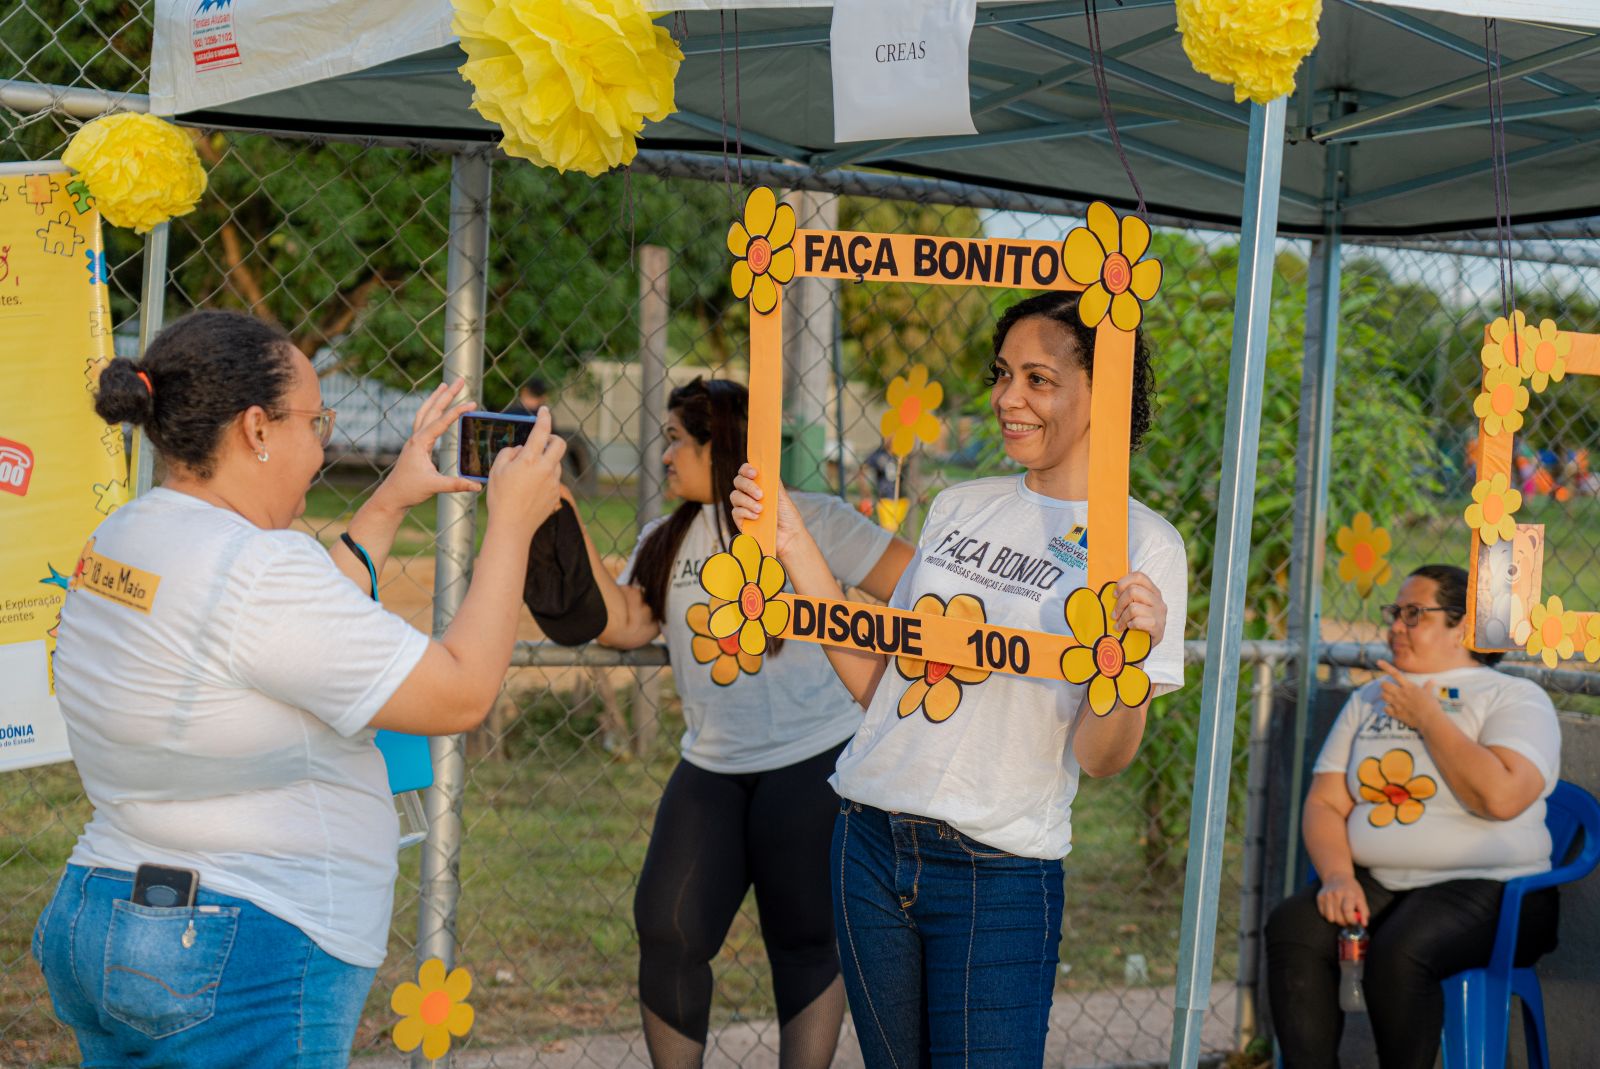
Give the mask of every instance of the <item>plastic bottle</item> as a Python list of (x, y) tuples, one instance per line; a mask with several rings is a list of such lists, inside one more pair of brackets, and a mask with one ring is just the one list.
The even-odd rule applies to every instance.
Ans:
[(1338, 954), (1341, 974), (1339, 990), (1339, 1006), (1344, 1013), (1365, 1013), (1366, 1009), (1362, 982), (1364, 965), (1368, 944), (1368, 936), (1364, 925), (1358, 923), (1341, 928), (1338, 937)]

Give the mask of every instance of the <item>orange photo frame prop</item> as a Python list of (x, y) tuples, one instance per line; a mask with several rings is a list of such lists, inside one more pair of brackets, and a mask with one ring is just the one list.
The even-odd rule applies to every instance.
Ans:
[(1534, 326), (1520, 310), (1487, 325), (1481, 356), (1484, 386), (1473, 407), (1479, 418), (1477, 477), (1464, 517), (1472, 533), (1466, 624), (1470, 648), (1484, 653), (1520, 649), (1541, 657), (1549, 667), (1580, 655), (1590, 662), (1600, 660), (1600, 612), (1568, 610), (1558, 595), (1542, 601), (1544, 526), (1514, 521), (1523, 500), (1514, 480), (1515, 435), (1525, 424), (1524, 414), (1532, 393), (1541, 392), (1570, 375), (1600, 376), (1600, 335), (1562, 331), (1549, 318)]
[[(749, 455), (768, 498), (775, 497), (781, 458), (783, 287), (795, 277), (1086, 292), (1079, 313), (1096, 334), (1091, 401), (1089, 527), (1096, 535), (1087, 562), (1088, 598), (1069, 598), (1065, 634), (1009, 629), (961, 616), (911, 612), (783, 593), (785, 573), (775, 557), (776, 509), (745, 525), (730, 551), (714, 555), (701, 570), (702, 585), (710, 597), (710, 637), (755, 658), (764, 653), (767, 639), (780, 637), (906, 657), (950, 670), (995, 671), (1081, 683), (1115, 679), (1149, 655), (1149, 635), (1117, 632), (1107, 625), (1118, 579), (1127, 574), (1128, 465), (1135, 336), (1145, 305), (1156, 297), (1161, 277), (1160, 261), (1145, 256), (1152, 236), (1147, 223), (1097, 202), (1089, 207), (1086, 226), (1073, 229), (1061, 242), (797, 229), (793, 210), (765, 187), (755, 188), (728, 233), (728, 247), (735, 259), (729, 278), (736, 298), (750, 302)], [(1112, 688), (1090, 688), (1096, 713), (1109, 712), (1115, 702), (1094, 701)]]

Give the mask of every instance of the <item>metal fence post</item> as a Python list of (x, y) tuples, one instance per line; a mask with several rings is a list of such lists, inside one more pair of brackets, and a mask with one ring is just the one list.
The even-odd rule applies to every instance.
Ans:
[[(467, 379), (466, 397), (481, 398), (488, 266), (491, 165), (486, 154), (455, 155), (452, 166), (444, 330), (444, 376), (447, 381)], [(456, 959), (456, 914), (460, 894), (459, 865), (463, 829), (461, 809), (466, 777), (465, 736), (455, 735), (431, 740), (435, 780), (427, 795), (428, 831), (422, 854), (419, 893), (417, 963), (438, 957), (451, 969)], [(438, 498), (433, 617), (434, 635), (444, 632), (465, 596), (474, 548), (476, 495), (450, 494)], [(442, 440), (442, 470), (453, 475), (457, 466), (457, 435), (453, 429)], [(412, 1055), (413, 1069), (426, 1069), (430, 1064), (419, 1050)]]
[(1246, 822), (1243, 848), (1239, 933), (1239, 973), (1236, 996), (1236, 1044), (1241, 1051), (1255, 1038), (1259, 1027), (1259, 929), (1264, 900), (1267, 818), (1268, 743), (1273, 703), (1273, 681), (1277, 659), (1267, 656), (1256, 662), (1252, 686), (1252, 713), (1247, 766)]
[(670, 261), (668, 250), (660, 246), (644, 245), (638, 248), (639, 300), (640, 425), (639, 433), (638, 522), (640, 526), (661, 515), (664, 492), (664, 475), (659, 458), (664, 439), (664, 420), (668, 394), (667, 369), (667, 328), (670, 311), (669, 271)]
[(1266, 106), (1252, 105), (1241, 229), (1239, 266), (1214, 559), (1220, 565), (1215, 572), (1207, 633), (1208, 651), (1204, 672), (1177, 979), (1170, 1069), (1195, 1069), (1202, 1051), (1202, 1028), (1209, 1004), (1231, 758), (1254, 502), (1257, 456), (1275, 254), (1286, 101), (1281, 97)]
[[(833, 342), (838, 283), (827, 279), (796, 278), (785, 290), (784, 329), (784, 395), (786, 403), (786, 421), (792, 436), (784, 479), (791, 487), (816, 492), (827, 488), (827, 410), (834, 359)], [(792, 190), (784, 199), (794, 208), (800, 228), (829, 230), (837, 229), (839, 198), (823, 193)]]
[[(161, 223), (148, 232), (145, 239), (140, 309), (139, 356), (142, 360), (152, 341), (163, 325), (170, 231), (170, 223)], [(134, 496), (141, 495), (151, 487), (153, 481), (154, 457), (141, 428), (135, 428), (132, 437), (133, 451), (131, 469)]]

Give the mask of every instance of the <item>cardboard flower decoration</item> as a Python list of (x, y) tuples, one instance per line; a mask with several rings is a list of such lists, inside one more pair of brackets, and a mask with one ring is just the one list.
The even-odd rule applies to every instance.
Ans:
[(713, 554), (703, 566), (700, 575), (702, 586), (712, 597), (727, 602), (709, 614), (708, 627), (711, 637), (718, 641), (737, 636), (739, 648), (748, 655), (758, 657), (766, 652), (768, 637), (780, 636), (789, 622), (790, 608), (785, 602), (774, 600), (786, 583), (786, 573), (776, 558), (763, 555), (755, 537), (741, 534), (735, 537), (728, 552)]
[(1520, 366), (1520, 348), (1527, 325), (1525, 314), (1519, 310), (1513, 310), (1510, 317), (1499, 317), (1491, 321), (1484, 344), (1480, 352), (1481, 361), (1485, 369)]
[(1578, 613), (1565, 609), (1560, 596), (1553, 596), (1544, 604), (1534, 604), (1526, 621), (1520, 624), (1511, 637), (1521, 644), (1530, 656), (1539, 656), (1547, 667), (1555, 668), (1560, 659), (1571, 659), (1576, 653), (1576, 637), (1583, 635), (1586, 629), (1580, 629)]
[(1550, 382), (1561, 382), (1567, 372), (1567, 359), (1572, 349), (1572, 339), (1570, 335), (1560, 331), (1552, 319), (1544, 319), (1537, 328), (1530, 325), (1524, 330), (1521, 368), (1528, 377), (1531, 391), (1543, 393)]
[(1350, 525), (1339, 529), (1336, 535), (1336, 544), (1343, 555), (1339, 563), (1338, 572), (1341, 581), (1354, 584), (1361, 597), (1369, 595), (1374, 587), (1387, 581), (1392, 573), (1386, 555), (1392, 546), (1388, 531), (1375, 526), (1370, 515), (1361, 511), (1354, 516)]
[(1516, 432), (1522, 428), (1524, 421), (1523, 415), (1532, 397), (1523, 382), (1523, 375), (1519, 368), (1512, 366), (1502, 366), (1487, 371), (1484, 378), (1484, 389), (1474, 401), (1473, 410), (1482, 422), (1484, 433), (1491, 435)]
[(470, 975), (464, 967), (457, 967), (447, 975), (443, 962), (436, 958), (425, 961), (419, 970), (417, 983), (405, 982), (398, 986), (391, 997), (391, 1008), (403, 1018), (394, 1028), (393, 1040), (400, 1051), (409, 1052), (421, 1046), (423, 1056), (429, 1059), (442, 1058), (449, 1052), (452, 1037), (465, 1037), (472, 1028), (475, 1018), (474, 1010), (466, 1001), (472, 986)]
[[(902, 655), (896, 657), (896, 668), (900, 675), (911, 682), (899, 701), (897, 713), (903, 719), (920, 710), (929, 721), (937, 723), (947, 720), (959, 707), (965, 687), (983, 683), (991, 674), (990, 670), (952, 665), (948, 663), (916, 659)], [(924, 594), (915, 604), (913, 612), (969, 620), (979, 624), (985, 622), (986, 614), (982, 603), (972, 595), (956, 594), (947, 604), (935, 594)]]
[(1088, 684), (1089, 707), (1098, 716), (1106, 716), (1121, 701), (1124, 706), (1137, 707), (1150, 697), (1151, 682), (1146, 672), (1138, 666), (1147, 658), (1152, 648), (1151, 637), (1147, 632), (1130, 628), (1120, 636), (1114, 633), (1112, 622), (1117, 595), (1116, 583), (1106, 585), (1097, 596), (1090, 588), (1080, 587), (1069, 596), (1065, 605), (1065, 614), (1073, 635), (1080, 645), (1066, 650), (1061, 659), (1062, 676), (1072, 684)]
[(1593, 663), (1600, 660), (1600, 615), (1591, 615), (1585, 623), (1583, 635), (1585, 642), (1582, 652), (1586, 661)]
[(777, 202), (772, 190), (766, 187), (756, 187), (747, 198), (742, 219), (732, 223), (727, 236), (727, 248), (737, 258), (729, 275), (734, 296), (741, 300), (749, 298), (755, 311), (764, 315), (771, 313), (777, 302), (779, 287), (792, 281), (795, 271), (795, 254), (792, 244), (797, 227), (795, 213), (790, 205)]
[(1508, 477), (1503, 474), (1497, 474), (1475, 484), (1471, 493), (1473, 503), (1465, 508), (1464, 516), (1466, 523), (1477, 532), (1484, 545), (1493, 545), (1504, 540), (1511, 540), (1515, 534), (1516, 524), (1513, 517), (1522, 504), (1521, 492), (1509, 487)]
[(1135, 215), (1126, 215), (1119, 221), (1114, 210), (1102, 202), (1092, 203), (1087, 212), (1087, 226), (1073, 229), (1063, 243), (1063, 263), (1069, 278), (1085, 287), (1079, 305), (1079, 316), (1086, 327), (1097, 328), (1109, 311), (1112, 324), (1123, 331), (1136, 331), (1142, 320), (1142, 302), (1154, 298), (1161, 282), (1162, 266), (1156, 259), (1140, 261), (1150, 247), (1151, 233), (1149, 226)]
[(62, 156), (62, 162), (78, 171), (78, 178), (92, 197), (103, 218), (113, 225), (145, 233), (156, 226), (192, 211), (207, 187), (207, 179), (188, 133), (150, 114), (120, 113), (98, 118), (84, 125), (74, 136)]
[(886, 399), (889, 407), (880, 420), (880, 432), (889, 442), (890, 453), (902, 458), (909, 455), (918, 440), (932, 444), (938, 437), (940, 425), (933, 413), (943, 401), (943, 387), (937, 382), (930, 382), (927, 368), (921, 365), (913, 365), (905, 376), (895, 376), (888, 385)]
[(458, 70), (474, 88), (472, 108), (502, 129), (504, 152), (560, 171), (577, 170), (593, 177), (633, 160), (644, 121), (663, 121), (674, 109), (674, 79), (683, 55), (666, 28), (655, 25), (643, 0), (454, 0), (453, 28), (468, 59)]
[(1293, 91), (1295, 72), (1303, 58), (1315, 50), (1322, 0), (1176, 0), (1177, 27), (1183, 38), (1183, 47), (1195, 70), (1219, 82), (1232, 85), (1236, 103), (1248, 99), (1264, 105)]

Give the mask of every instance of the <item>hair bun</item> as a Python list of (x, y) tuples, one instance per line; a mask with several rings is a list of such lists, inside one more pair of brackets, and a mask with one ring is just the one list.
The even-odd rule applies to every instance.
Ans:
[(116, 357), (102, 370), (95, 398), (95, 412), (108, 423), (116, 424), (126, 423), (141, 426), (149, 422), (154, 414), (153, 392), (141, 375), (139, 366), (127, 358)]

